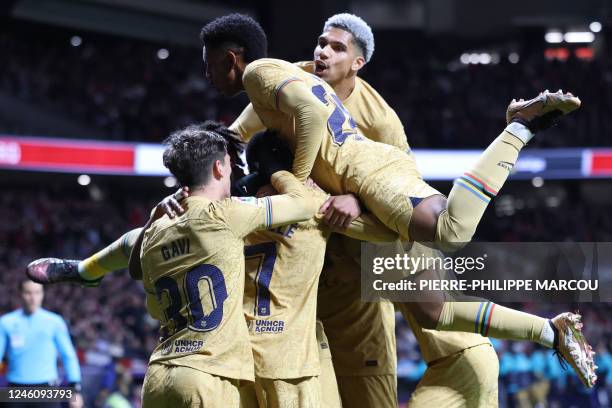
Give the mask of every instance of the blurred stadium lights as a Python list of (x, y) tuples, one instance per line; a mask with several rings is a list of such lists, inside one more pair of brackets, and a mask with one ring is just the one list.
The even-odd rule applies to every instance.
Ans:
[(76, 35), (75, 35), (70, 38), (70, 44), (74, 47), (79, 47), (82, 43), (82, 39), (80, 36)]
[(481, 52), (479, 53), (469, 53), (465, 52), (460, 57), (460, 62), (465, 65), (469, 65), (470, 64), (474, 65), (481, 64), (486, 65), (491, 64), (495, 64), (499, 63), (500, 58), (498, 53)]
[(555, 31), (550, 31), (545, 34), (545, 41), (548, 43), (562, 43), (563, 41), (563, 35), (561, 32)]
[(587, 60), (591, 60), (594, 58), (595, 52), (593, 48), (589, 47), (581, 47), (579, 48), (578, 48), (574, 51), (576, 56), (578, 59)]
[(169, 177), (164, 178), (164, 185), (169, 188), (172, 188), (177, 186), (177, 182), (176, 178), (172, 176), (167, 176)]
[(559, 207), (559, 206), (561, 203), (561, 198), (556, 196), (550, 196), (546, 198), (546, 204), (547, 206), (552, 208)]
[(541, 177), (537, 176), (532, 179), (532, 185), (537, 188), (539, 188), (543, 186), (544, 184), (544, 179)]
[(511, 52), (508, 56), (508, 60), (510, 63), (515, 64), (519, 62), (520, 61), (520, 57), (518, 53), (514, 52)]
[[(599, 32), (601, 29), (601, 23), (596, 23), (600, 25), (592, 28), (598, 29), (599, 27), (599, 31), (570, 31), (563, 33), (557, 30), (551, 30), (547, 32), (544, 37), (545, 41), (550, 44), (558, 44), (563, 42), (572, 43), (592, 43), (595, 39), (595, 32)], [(591, 23), (591, 27), (594, 23)]]
[(491, 60), (491, 55), (487, 53), (483, 53), (479, 54), (479, 60), (481, 64), (490, 64)]
[(547, 48), (545, 51), (545, 58), (548, 60), (554, 60), (565, 61), (569, 58), (570, 54), (570, 52), (567, 48), (563, 47), (559, 47), (561, 48)]
[(595, 33), (588, 31), (581, 32), (577, 31), (573, 31), (571, 32), (567, 32), (563, 35), (565, 42), (570, 43), (589, 43), (595, 41)]
[(589, 24), (589, 29), (594, 33), (599, 33), (602, 29), (602, 25), (601, 23), (597, 21), (594, 21)]
[(102, 201), (105, 197), (105, 195), (103, 191), (97, 186), (92, 184), (89, 188), (89, 194), (90, 198), (94, 201)]
[(157, 57), (158, 59), (163, 60), (167, 59), (169, 56), (169, 51), (165, 48), (160, 48), (157, 52)]
[(78, 184), (82, 186), (86, 186), (90, 184), (91, 180), (90, 176), (89, 176), (85, 174), (81, 174), (83, 175), (78, 176), (77, 180)]

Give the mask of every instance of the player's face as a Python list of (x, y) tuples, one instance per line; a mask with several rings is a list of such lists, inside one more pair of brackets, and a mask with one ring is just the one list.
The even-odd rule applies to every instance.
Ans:
[(205, 66), (205, 76), (211, 83), (222, 95), (230, 97), (235, 95), (241, 91), (241, 79), (235, 69), (235, 61), (236, 55), (229, 50), (209, 48), (203, 47), (203, 58)]
[(315, 71), (316, 75), (332, 85), (341, 81), (350, 76), (351, 72), (359, 69), (364, 64), (358, 64), (358, 58), (362, 58), (353, 43), (353, 37), (351, 33), (338, 28), (333, 27), (319, 36), (317, 45), (314, 51)]
[(21, 291), (24, 309), (29, 312), (33, 312), (40, 308), (42, 304), (43, 298), (43, 286), (37, 283), (29, 281), (24, 283)]

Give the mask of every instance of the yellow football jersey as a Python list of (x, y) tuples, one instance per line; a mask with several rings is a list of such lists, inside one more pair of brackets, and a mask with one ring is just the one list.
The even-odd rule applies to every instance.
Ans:
[[(326, 191), (333, 194), (352, 192), (357, 193), (359, 188), (367, 177), (394, 163), (406, 161), (414, 162), (413, 158), (397, 148), (371, 141), (360, 133), (355, 121), (329, 85), (319, 78), (288, 62), (272, 59), (261, 59), (251, 63), (246, 68), (243, 77), (244, 86), (255, 111), (266, 128), (279, 131), (280, 136), (286, 139), (289, 146), (295, 153), (293, 167), (293, 172), (299, 180), (303, 180), (309, 175)], [(404, 170), (403, 178), (411, 176), (421, 179), (415, 164)]]
[(360, 242), (333, 235), (328, 244), (325, 265), (318, 291), (317, 316), (323, 323), (329, 342), (332, 354), (332, 359), (337, 376), (395, 375), (397, 367), (395, 329), (395, 311), (392, 303), (386, 301), (365, 303), (361, 301), (360, 276), (360, 267), (353, 257), (359, 250)]
[[(355, 122), (359, 131), (368, 138), (375, 141), (395, 146), (404, 151), (410, 151), (402, 123), (396, 113), (386, 102), (378, 92), (360, 77), (356, 77), (353, 91), (342, 103)], [(250, 103), (232, 124), (230, 128), (237, 133), (243, 141), (247, 141), (255, 134), (266, 129), (264, 125)], [(310, 74), (314, 73), (315, 65), (313, 61), (294, 63), (300, 68)]]
[[(489, 339), (478, 334), (463, 332), (452, 332), (423, 329), (416, 321), (414, 317), (406, 308), (404, 304), (399, 302), (395, 304), (398, 311), (400, 311), (409, 324), (419, 344), (423, 358), (428, 363), (449, 356), (468, 348), (483, 344), (491, 344)], [(413, 243), (411, 248), (408, 253), (411, 251), (430, 258), (441, 256), (438, 251), (418, 243)], [(445, 275), (445, 271), (439, 271), (438, 276), (441, 280)]]
[(402, 123), (393, 109), (387, 105), (385, 101), (367, 82), (357, 76), (353, 92), (342, 102), (356, 123), (360, 132), (370, 139), (374, 141), (394, 146), (405, 152), (409, 152), (409, 147)]
[[(252, 233), (245, 239), (246, 280), (244, 302), (244, 313), (247, 319), (255, 363), (255, 373), (257, 378), (288, 379), (319, 375), (320, 371), (318, 344), (316, 338), (316, 308), (319, 277), (323, 265), (327, 239), (333, 233), (319, 215), (310, 220), (270, 230)], [(378, 241), (393, 241), (397, 236), (374, 218), (364, 215), (353, 222), (343, 233), (353, 237)], [(313, 201), (320, 205), (327, 199), (328, 195), (320, 190), (312, 189)]]
[(186, 366), (205, 372), (233, 379), (254, 380), (253, 361), (246, 323), (242, 311), (244, 287), (244, 237), (256, 230), (311, 219), (317, 208), (306, 193), (307, 189), (288, 172), (278, 172), (271, 177), (276, 189), (289, 194), (261, 199), (250, 198), (212, 201), (198, 195), (186, 198), (187, 210), (183, 215), (171, 219), (165, 216), (154, 222), (145, 233), (141, 250), (141, 263), (143, 271), (143, 281), (148, 293), (156, 293), (156, 302), (152, 302), (149, 294), (148, 304), (152, 315), (160, 320), (161, 341), (152, 354), (150, 362)]

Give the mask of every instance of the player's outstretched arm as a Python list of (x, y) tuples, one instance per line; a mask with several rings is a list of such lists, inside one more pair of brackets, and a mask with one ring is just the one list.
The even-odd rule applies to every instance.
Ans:
[(318, 208), (309, 191), (295, 176), (286, 171), (278, 171), (271, 176), (271, 182), (273, 186), (281, 195), (266, 197), (270, 202), (272, 216), (271, 218), (270, 227), (273, 227), (307, 220), (313, 217), (316, 213)]
[(296, 148), (294, 156), (293, 169), (293, 174), (301, 181), (305, 181), (310, 174), (327, 128), (327, 121), (329, 113), (325, 107), (302, 81), (295, 81), (287, 82), (282, 88), (278, 90), (278, 109), (295, 117), (296, 139)]
[(363, 241), (376, 242), (393, 242), (399, 239), (399, 235), (395, 232), (389, 229), (375, 217), (367, 214), (361, 214), (358, 218), (351, 222), (345, 230), (335, 231), (352, 238)]
[(278, 226), (305, 221), (312, 218), (316, 213), (318, 206), (307, 188), (290, 173), (284, 170), (275, 172), (271, 177), (272, 187), (281, 194), (262, 198), (248, 197), (242, 197), (224, 201), (219, 208), (223, 218), (237, 236), (242, 238), (255, 231), (272, 228)]
[[(319, 210), (319, 216), (331, 227), (332, 231), (340, 233), (354, 239), (372, 242), (391, 242), (395, 241), (399, 238), (399, 234), (389, 229), (375, 217), (362, 213), (359, 201), (353, 194), (346, 194), (344, 195), (328, 197)], [(330, 202), (338, 202), (336, 211), (326, 211)]]
[(241, 113), (235, 121), (230, 125), (229, 129), (239, 135), (242, 142), (247, 142), (256, 134), (262, 131), (266, 130), (266, 128), (255, 111), (251, 102)]

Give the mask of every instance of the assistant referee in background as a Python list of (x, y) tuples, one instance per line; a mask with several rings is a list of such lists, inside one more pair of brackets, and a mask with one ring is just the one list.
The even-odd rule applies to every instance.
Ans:
[[(68, 328), (62, 317), (42, 308), (43, 294), (43, 286), (29, 280), (25, 280), (20, 283), (20, 289), (23, 307), (0, 317), (0, 359), (7, 353), (8, 369), (7, 378), (10, 387), (28, 387), (37, 386), (42, 387), (55, 386), (60, 384), (57, 365), (58, 353), (61, 357), (68, 382), (76, 391), (80, 390), (81, 374), (77, 356), (69, 335)], [(38, 404), (14, 403), (18, 407), (39, 406), (48, 408), (52, 406), (60, 406), (60, 402), (54, 403), (47, 402)], [(75, 394), (70, 403), (70, 407), (79, 408), (83, 405), (81, 394)]]

